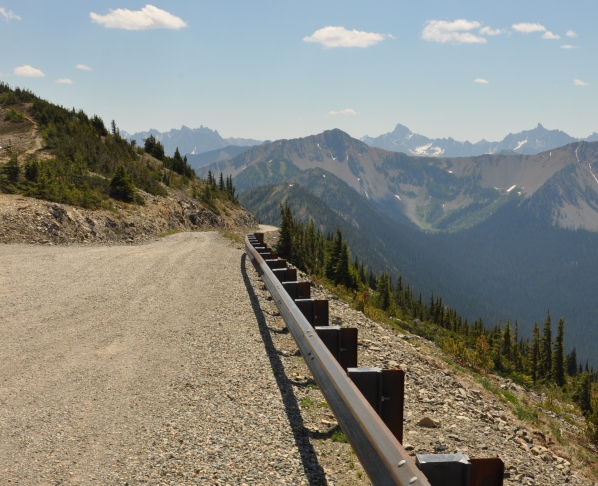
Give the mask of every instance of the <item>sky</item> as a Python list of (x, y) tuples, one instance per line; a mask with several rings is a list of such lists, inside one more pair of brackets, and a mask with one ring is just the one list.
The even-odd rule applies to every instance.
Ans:
[(505, 135), (536, 127), (537, 123), (582, 138), (598, 131), (598, 0), (452, 1), (346, 0), (290, 1), (204, 0), (94, 1), (0, 0), (0, 82), (28, 89), (49, 101), (102, 116), (107, 126), (114, 118), (118, 127), (131, 133), (152, 128), (165, 132), (172, 128), (208, 126), (224, 136), (269, 140), (302, 137), (337, 127), (357, 138), (391, 132), (398, 122), (427, 137), (451, 137), (458, 140), (501, 140)]

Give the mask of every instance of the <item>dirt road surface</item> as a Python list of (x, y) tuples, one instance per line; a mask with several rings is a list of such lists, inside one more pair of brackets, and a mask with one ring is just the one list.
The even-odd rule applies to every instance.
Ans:
[(240, 246), (214, 233), (183, 233), (138, 246), (44, 247), (29, 245), (0, 245), (0, 484), (53, 484), (318, 484), (323, 478), (321, 469), (294, 439), (292, 422), (266, 353), (256, 321), (255, 298), (248, 294), (248, 281), (257, 279)]

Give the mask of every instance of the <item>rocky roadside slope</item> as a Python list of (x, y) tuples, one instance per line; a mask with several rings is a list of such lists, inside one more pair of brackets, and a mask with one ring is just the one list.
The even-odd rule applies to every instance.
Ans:
[(253, 216), (243, 208), (227, 202), (218, 202), (219, 215), (206, 208), (200, 202), (167, 187), (168, 195), (164, 197), (152, 195), (139, 191), (145, 202), (144, 206), (130, 205), (123, 203), (114, 204), (115, 210), (90, 210), (58, 203), (15, 195), (0, 195), (0, 243), (72, 244), (77, 243), (134, 243), (144, 241), (166, 232), (219, 229), (225, 230), (256, 227), (257, 222)]
[[(586, 476), (587, 471), (579, 457), (571, 457), (569, 450), (561, 445), (551, 434), (544, 433), (516, 417), (509, 403), (501, 400), (468, 375), (458, 372), (442, 359), (442, 353), (435, 344), (416, 335), (406, 334), (374, 322), (319, 286), (312, 286), (312, 298), (329, 299), (331, 324), (359, 328), (359, 367), (401, 368), (406, 371), (404, 445), (411, 455), (431, 453), (450, 453), (463, 452), (474, 458), (495, 457), (499, 455), (505, 461), (506, 475), (505, 483), (543, 486), (569, 484), (593, 486), (598, 484)], [(298, 402), (302, 404), (303, 420), (312, 445), (329, 480), (339, 484), (369, 484), (363, 471), (348, 445), (333, 441), (337, 424), (315, 383), (290, 334), (284, 332), (285, 325), (267, 291), (263, 286), (258, 292), (274, 346), (278, 349), (285, 375), (291, 380)], [(563, 438), (580, 432), (562, 417), (541, 408), (539, 404), (545, 397), (527, 391), (510, 381), (490, 376), (491, 383), (521, 398), (525, 396), (536, 409), (552, 418)], [(299, 272), (300, 279), (307, 280), (307, 276)]]

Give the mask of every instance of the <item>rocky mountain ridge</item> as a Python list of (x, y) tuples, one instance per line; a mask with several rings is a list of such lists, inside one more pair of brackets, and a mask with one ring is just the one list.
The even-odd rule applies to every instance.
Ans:
[(246, 146), (261, 145), (262, 141), (250, 139), (230, 137), (224, 138), (215, 130), (202, 126), (194, 129), (182, 125), (181, 129), (172, 129), (167, 132), (161, 132), (155, 129), (151, 129), (147, 131), (138, 132), (131, 134), (122, 130), (120, 131), (121, 135), (128, 140), (135, 140), (138, 146), (143, 146), (145, 139), (152, 135), (163, 144), (166, 155), (172, 156), (178, 146), (180, 154), (199, 154), (229, 146)]
[(467, 157), (488, 154), (535, 154), (571, 143), (581, 141), (598, 141), (598, 133), (594, 133), (588, 137), (580, 139), (570, 136), (561, 130), (548, 130), (539, 123), (536, 128), (508, 134), (503, 140), (496, 142), (491, 142), (484, 140), (474, 143), (467, 141), (457, 141), (450, 137), (432, 139), (425, 136), (411, 132), (406, 126), (398, 124), (393, 131), (376, 137), (364, 136), (360, 140), (371, 146), (417, 156), (448, 157)]
[(277, 184), (305, 170), (319, 168), (334, 174), (363, 196), (396, 215), (404, 215), (421, 228), (429, 230), (455, 230), (475, 226), (508, 202), (517, 199), (535, 205), (534, 210), (539, 216), (561, 227), (598, 231), (598, 172), (595, 168), (598, 161), (598, 142), (577, 142), (552, 150), (533, 155), (488, 155), (452, 158), (410, 156), (373, 147), (355, 139), (340, 130), (336, 129), (304, 138), (278, 141), (253, 147), (230, 160), (215, 162), (199, 169), (199, 175), (205, 175), (209, 171), (235, 176), (239, 191), (266, 184)]

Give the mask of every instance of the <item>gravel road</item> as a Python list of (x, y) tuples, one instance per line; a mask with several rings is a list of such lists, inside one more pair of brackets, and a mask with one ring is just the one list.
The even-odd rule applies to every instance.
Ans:
[(294, 395), (281, 387), (272, 369), (272, 355), (264, 344), (258, 297), (250, 290), (261, 283), (239, 245), (213, 233), (182, 233), (138, 246), (55, 247), (0, 245), (0, 461), (0, 484), (248, 484), (319, 484), (327, 481), (312, 449), (296, 432), (303, 425)]

